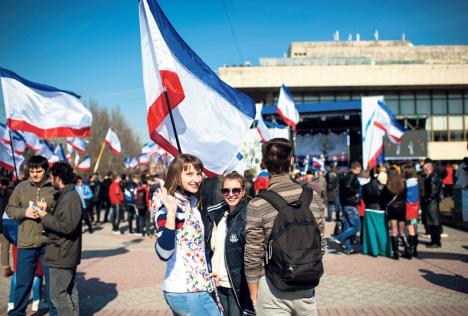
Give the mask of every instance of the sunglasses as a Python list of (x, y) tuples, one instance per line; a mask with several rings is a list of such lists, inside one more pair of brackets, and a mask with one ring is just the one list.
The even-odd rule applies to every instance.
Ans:
[(242, 190), (241, 188), (235, 188), (231, 189), (227, 188), (223, 188), (222, 190), (221, 188), (221, 193), (225, 196), (227, 197), (228, 196), (232, 193), (232, 195), (237, 196), (239, 196), (241, 194)]

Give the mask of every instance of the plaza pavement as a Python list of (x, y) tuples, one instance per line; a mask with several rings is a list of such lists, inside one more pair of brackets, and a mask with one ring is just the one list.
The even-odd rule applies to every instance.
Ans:
[[(328, 251), (324, 259), (325, 273), (317, 290), (317, 298), (319, 315), (461, 315), (468, 315), (468, 233), (445, 227), (443, 231), (450, 236), (442, 240), (444, 248), (431, 250), (420, 245), (420, 258), (411, 260), (402, 259), (398, 261), (381, 257), (375, 258), (361, 254), (343, 255), (334, 244), (329, 242)], [(78, 269), (77, 279), (80, 298), (81, 315), (171, 315), (162, 296), (161, 284), (164, 274), (165, 264), (158, 259), (154, 251), (154, 239), (122, 235), (113, 235), (109, 224), (105, 224), (97, 229), (93, 235), (84, 233), (82, 262)], [(0, 315), (5, 315), (9, 286), (9, 280), (0, 276)], [(332, 232), (333, 224), (327, 223), (327, 233)], [(421, 243), (428, 240), (421, 237)], [(35, 315), (44, 315), (40, 312)]]

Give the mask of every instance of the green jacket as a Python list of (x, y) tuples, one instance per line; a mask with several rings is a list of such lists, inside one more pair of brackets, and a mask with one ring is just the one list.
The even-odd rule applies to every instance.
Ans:
[(73, 184), (68, 184), (60, 192), (55, 206), (42, 220), (42, 224), (46, 230), (49, 240), (46, 250), (45, 262), (49, 267), (66, 269), (75, 267), (79, 264), (81, 259), (82, 241), (81, 223), (83, 211), (81, 199)]
[(19, 221), (18, 234), (18, 248), (36, 248), (44, 246), (47, 243), (48, 239), (43, 232), (43, 227), (39, 219), (31, 219), (25, 217), (25, 212), (29, 205), (29, 201), (31, 201), (43, 198), (47, 203), (47, 211), (52, 210), (55, 204), (54, 197), (55, 190), (51, 183), (48, 179), (44, 179), (38, 186), (29, 179), (18, 184), (13, 191), (10, 197), (6, 210), (7, 215), (11, 218)]

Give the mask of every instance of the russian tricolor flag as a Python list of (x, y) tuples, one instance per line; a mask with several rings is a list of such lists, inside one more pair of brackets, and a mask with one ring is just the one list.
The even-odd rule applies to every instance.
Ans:
[(30, 81), (7, 69), (0, 68), (0, 75), (4, 99), (7, 124), (12, 130), (17, 130), (31, 132), (42, 138), (77, 137), (84, 137), (89, 136), (91, 132), (92, 114), (79, 100), (79, 96), (73, 92)]
[(223, 174), (230, 162), (235, 159), (241, 145), (255, 117), (255, 104), (251, 98), (232, 88), (222, 81), (217, 76), (190, 48), (176, 32), (155, 0), (141, 0), (139, 6), (140, 26), (144, 84), (147, 107), (147, 121), (151, 139), (175, 157), (178, 153), (175, 136), (168, 113), (165, 90), (173, 113), (182, 152), (198, 156), (203, 162), (207, 175)]
[(406, 180), (406, 219), (415, 219), (418, 217), (419, 209), (419, 187), (417, 178), (410, 178)]

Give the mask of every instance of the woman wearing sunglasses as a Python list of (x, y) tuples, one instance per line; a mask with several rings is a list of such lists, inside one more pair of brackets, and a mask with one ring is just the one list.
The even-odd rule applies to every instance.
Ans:
[(253, 305), (251, 301), (244, 273), (244, 258), (246, 210), (248, 202), (245, 198), (245, 185), (243, 177), (238, 172), (231, 172), (222, 179), (222, 187), (221, 191), (224, 197), (224, 202), (207, 208), (206, 238), (211, 260), (212, 269), (221, 303), (223, 307), (225, 316), (251, 315), (255, 315)]

